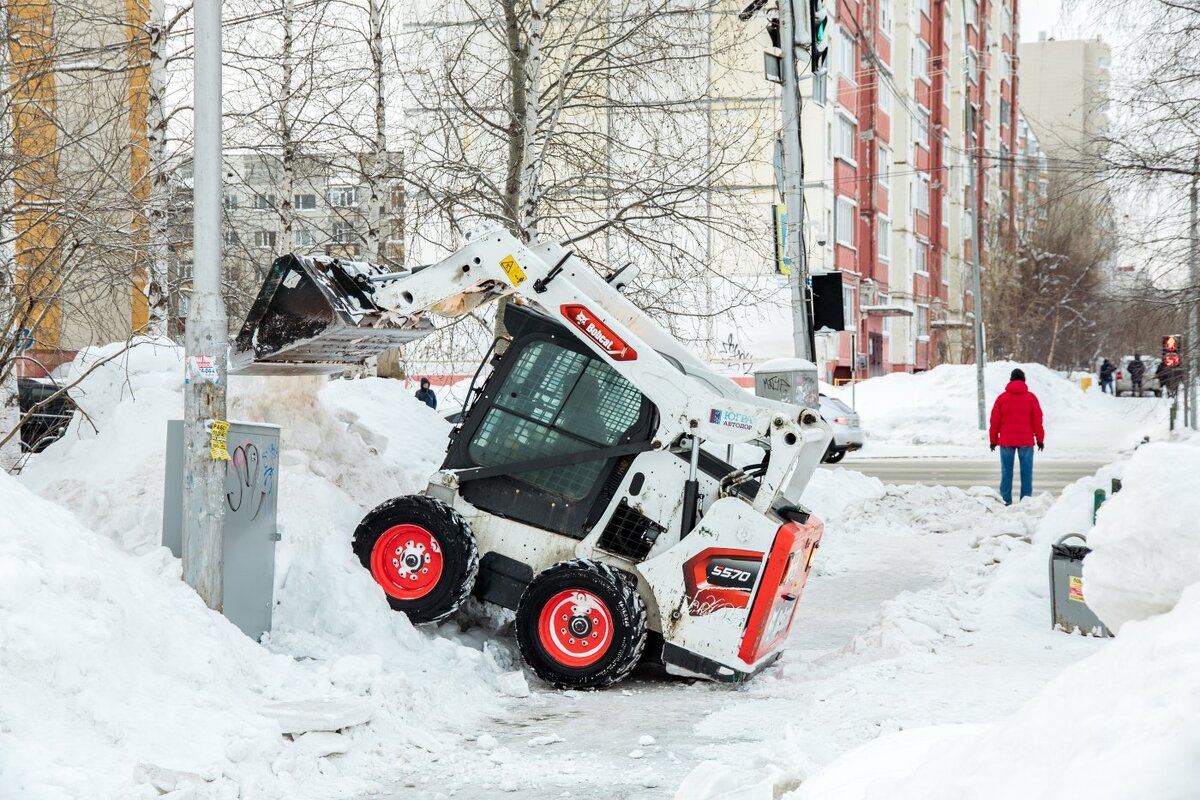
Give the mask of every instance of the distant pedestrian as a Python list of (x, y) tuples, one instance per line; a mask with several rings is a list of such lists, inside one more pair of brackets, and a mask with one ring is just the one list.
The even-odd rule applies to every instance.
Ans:
[(433, 409), (437, 409), (437, 399), (436, 394), (432, 391), (430, 382), (427, 377), (423, 377), (420, 382), (420, 387), (414, 396), (419, 400), (423, 402)]
[(1155, 377), (1158, 381), (1161, 389), (1172, 399), (1176, 396), (1181, 380), (1180, 369), (1177, 367), (1167, 367), (1165, 360), (1159, 362), (1158, 366), (1155, 373)]
[(1013, 370), (1005, 390), (996, 400), (992, 408), (989, 431), (990, 449), (994, 452), (999, 445), (1001, 454), (1001, 470), (1000, 493), (1005, 505), (1012, 505), (1012, 492), (1014, 455), (1018, 458), (1020, 469), (1020, 499), (1031, 496), (1033, 476), (1033, 449), (1035, 442), (1039, 452), (1043, 450), (1045, 437), (1043, 425), (1043, 414), (1036, 396), (1028, 389), (1023, 371), (1019, 368)]
[(1132, 387), (1133, 391), (1138, 397), (1142, 396), (1142, 384), (1145, 373), (1145, 362), (1142, 361), (1140, 354), (1135, 354), (1133, 360), (1129, 362), (1128, 367)]
[(1106, 357), (1099, 369), (1099, 380), (1102, 393), (1106, 392), (1111, 394), (1115, 393), (1113, 384), (1115, 367)]

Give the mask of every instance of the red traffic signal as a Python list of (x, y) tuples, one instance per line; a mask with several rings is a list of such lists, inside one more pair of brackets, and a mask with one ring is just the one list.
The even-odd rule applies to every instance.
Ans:
[(1181, 346), (1181, 337), (1178, 335), (1168, 335), (1163, 337), (1163, 362), (1165, 367), (1172, 368), (1179, 367), (1181, 363), (1181, 358), (1180, 354)]

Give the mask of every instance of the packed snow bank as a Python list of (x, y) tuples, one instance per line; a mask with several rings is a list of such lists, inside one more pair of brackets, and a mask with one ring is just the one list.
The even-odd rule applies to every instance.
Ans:
[[(884, 737), (858, 751), (852, 751), (787, 796), (787, 800), (886, 800), (954, 798), (1058, 798), (1070, 796), (1118, 800), (1135, 797), (1192, 798), (1200, 781), (1200, 647), (1200, 585), (1191, 586), (1171, 612), (1142, 622), (1131, 622), (1102, 651), (1069, 668), (1008, 719), (981, 730), (969, 727), (958, 732), (919, 730)], [(883, 771), (863, 767), (885, 764)]]
[[(411, 745), (437, 751), (446, 741), (445, 733), (463, 728), (497, 708), (500, 669), (491, 655), (418, 630), (388, 606), (382, 593), (351, 552), (350, 538), (364, 511), (390, 497), (418, 490), (440, 459), (448, 426), (436, 413), (414, 400), (400, 382), (377, 379), (327, 382), (316, 378), (234, 378), (230, 387), (230, 417), (282, 425), (278, 508), (282, 538), (277, 549), (274, 627), (266, 643), (271, 650), (307, 660), (342, 691), (369, 699), (377, 714), (355, 749), (394, 761)], [(40, 495), (65, 505), (92, 529), (159, 571), (179, 569), (160, 546), (166, 422), (182, 415), (182, 361), (179, 348), (159, 342), (147, 342), (99, 367), (73, 393), (81, 409), (64, 438), (33, 460), (20, 479)], [(78, 360), (81, 369), (119, 351), (116, 347), (85, 351)], [(69, 744), (72, 739), (38, 740), (44, 746)]]
[[(855, 402), (863, 421), (868, 450), (874, 445), (945, 445), (975, 448), (986, 446), (986, 435), (977, 430), (976, 374), (974, 365), (943, 365), (921, 374), (898, 373), (872, 378), (857, 384)], [(1044, 412), (1048, 455), (1068, 455), (1082, 451), (1111, 453), (1134, 447), (1143, 437), (1160, 434), (1167, 404), (1156, 400), (1119, 399), (1096, 393), (1085, 393), (1078, 385), (1042, 365), (996, 362), (988, 364), (985, 371), (985, 392), (988, 414), (997, 396), (1003, 391), (1014, 368), (1024, 369), (1029, 387), (1038, 397)], [(850, 402), (851, 388), (843, 386), (833, 392), (846, 402)]]
[(1087, 605), (1115, 632), (1129, 620), (1139, 620), (1171, 610), (1187, 586), (1200, 581), (1200, 537), (1197, 533), (1197, 522), (1200, 518), (1200, 446), (1162, 443), (1141, 447), (1124, 468), (1122, 489), (1101, 508), (1087, 542), (1093, 551), (1083, 563)]
[(178, 578), (178, 565), (158, 551), (140, 559), (130, 557), (57, 505), (38, 497), (0, 472), (0, 744), (0, 797), (28, 800), (77, 800), (156, 797), (159, 789), (194, 786), (197, 798), (333, 796), (335, 788), (321, 776), (319, 758), (284, 739), (277, 723), (261, 712), (268, 701), (345, 694), (314, 669), (306, 669), (253, 643), (220, 616), (208, 610)]

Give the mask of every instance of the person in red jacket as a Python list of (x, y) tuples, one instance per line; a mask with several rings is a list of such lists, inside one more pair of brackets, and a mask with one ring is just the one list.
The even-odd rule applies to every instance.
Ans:
[(1030, 497), (1032, 493), (1033, 459), (1033, 448), (1035, 444), (1039, 451), (1043, 451), (1045, 438), (1042, 410), (1036, 396), (1028, 389), (1023, 371), (1019, 368), (1013, 370), (1005, 390), (996, 400), (992, 409), (989, 429), (990, 449), (994, 452), (999, 445), (1001, 454), (1001, 471), (1000, 494), (1006, 505), (1012, 505), (1013, 461), (1016, 454), (1020, 467), (1020, 498)]

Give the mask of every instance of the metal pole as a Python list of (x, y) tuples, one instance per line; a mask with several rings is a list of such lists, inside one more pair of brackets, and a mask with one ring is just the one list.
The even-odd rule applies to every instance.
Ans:
[(1189, 278), (1190, 286), (1186, 296), (1188, 297), (1188, 334), (1184, 341), (1187, 356), (1185, 395), (1185, 405), (1190, 398), (1187, 423), (1193, 430), (1197, 430), (1197, 409), (1196, 380), (1200, 372), (1200, 226), (1200, 208), (1200, 153), (1194, 158), (1190, 197), (1190, 227)]
[(227, 330), (226, 313), (221, 293), (221, 251), (220, 222), (222, 194), (222, 129), (221, 0), (196, 0), (194, 7), (195, 42), (194, 63), (194, 125), (193, 264), (192, 291), (186, 330), (185, 449), (183, 512), (184, 516), (182, 559), (184, 580), (193, 587), (211, 609), (223, 609), (223, 526), (225, 499), (225, 464), (213, 454), (211, 421), (224, 420), (226, 413), (226, 362)]
[(784, 184), (783, 190), (787, 213), (786, 238), (791, 267), (789, 278), (793, 316), (794, 356), (810, 361), (814, 360), (805, 293), (807, 274), (802, 236), (803, 224), (803, 201), (800, 105), (796, 67), (797, 63), (796, 33), (798, 25), (792, 0), (779, 0), (780, 42), (782, 53), (782, 141)]
[[(984, 351), (981, 284), (979, 204), (978, 199), (978, 180), (974, 147), (970, 147), (969, 160), (971, 178), (972, 222), (973, 298), (977, 396), (978, 430), (986, 430), (985, 385), (985, 369), (986, 357)], [(974, 130), (970, 134), (974, 140)]]

